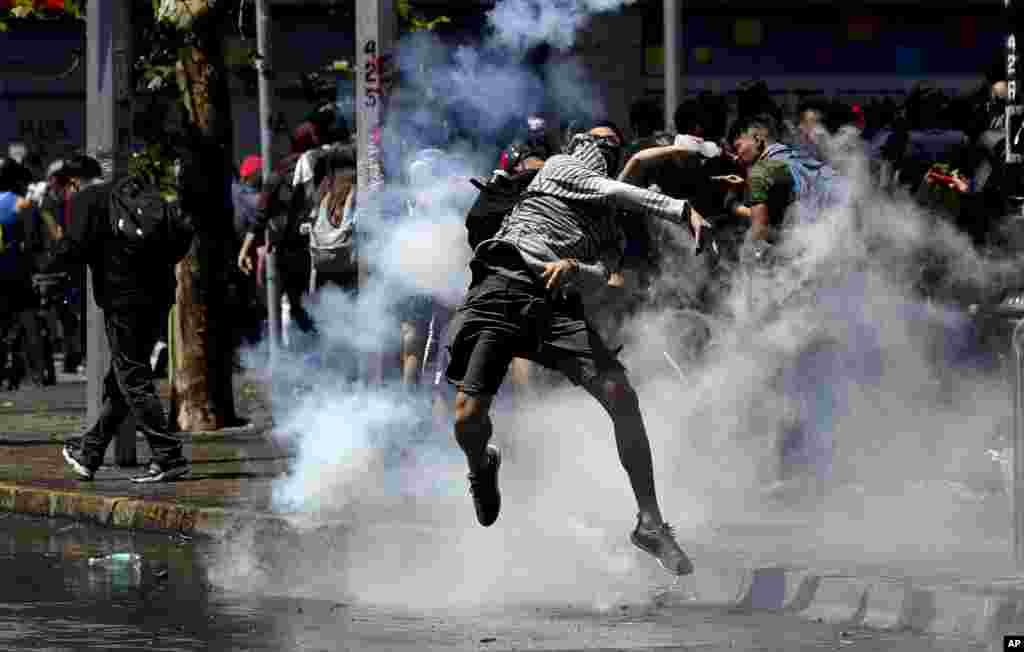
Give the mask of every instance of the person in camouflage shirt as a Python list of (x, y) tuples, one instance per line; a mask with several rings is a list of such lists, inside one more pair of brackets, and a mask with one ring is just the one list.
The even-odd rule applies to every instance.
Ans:
[(747, 178), (725, 177), (734, 187), (727, 201), (728, 212), (740, 218), (749, 220), (751, 225), (747, 238), (756, 241), (774, 241), (773, 232), (782, 226), (788, 208), (795, 198), (795, 182), (789, 166), (785, 160), (768, 158), (769, 147), (776, 145), (777, 132), (769, 119), (759, 120), (755, 119), (740, 131), (733, 144), (738, 162), (747, 169)]
[(737, 162), (747, 170), (747, 179), (731, 175), (719, 178), (733, 185), (733, 191), (727, 200), (727, 211), (742, 219), (749, 219), (751, 224), (747, 240), (753, 245), (764, 245), (776, 242), (779, 228), (818, 222), (829, 210), (836, 208), (847, 200), (848, 186), (831, 166), (810, 156), (800, 149), (779, 142), (779, 130), (777, 122), (768, 115), (751, 118), (738, 132), (733, 144)]
[[(782, 367), (774, 383), (791, 411), (777, 432), (778, 479), (764, 488), (778, 498), (798, 500), (822, 494), (831, 475), (835, 423), (849, 407), (844, 396), (850, 381), (869, 383), (876, 372), (870, 364), (878, 350), (877, 338), (871, 328), (844, 310), (844, 304), (834, 297), (850, 297), (866, 292), (866, 286), (855, 276), (847, 279), (841, 273), (830, 279), (818, 278), (813, 303), (823, 310), (824, 320), (834, 323), (848, 322), (848, 331), (862, 339), (853, 347), (819, 324)], [(782, 230), (817, 222), (846, 201), (847, 185), (830, 166), (793, 147), (779, 143), (776, 123), (768, 116), (757, 116), (745, 124), (733, 141), (737, 160), (747, 171), (746, 178), (723, 177), (732, 186), (729, 209), (735, 216), (751, 220), (742, 257), (749, 263), (768, 264), (769, 275), (749, 273), (748, 297), (769, 294), (753, 288), (755, 275), (770, 284), (780, 283), (774, 272), (787, 263), (766, 252), (783, 237)], [(777, 314), (774, 308), (761, 314)], [(770, 300), (776, 306), (780, 299)]]
[(783, 224), (786, 210), (794, 198), (793, 178), (785, 161), (761, 158), (750, 168), (747, 185), (744, 195), (744, 204), (750, 206), (753, 215), (754, 209), (763, 206), (766, 212), (768, 225), (775, 230)]

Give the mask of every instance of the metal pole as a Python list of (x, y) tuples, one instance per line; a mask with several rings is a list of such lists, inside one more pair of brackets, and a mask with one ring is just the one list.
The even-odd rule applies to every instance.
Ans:
[(664, 100), (665, 127), (666, 131), (674, 131), (673, 121), (674, 113), (680, 102), (680, 85), (682, 77), (681, 58), (682, 22), (680, 0), (664, 0), (664, 71), (664, 87), (665, 91)]
[[(269, 180), (272, 172), (273, 154), (273, 140), (271, 98), (271, 76), (267, 0), (255, 0), (257, 31), (257, 53), (255, 63), (258, 74), (258, 110), (260, 129), (260, 148), (262, 163), (262, 178), (265, 184)], [(277, 274), (276, 253), (270, 250), (270, 230), (268, 229), (264, 240), (268, 247), (265, 261), (268, 310), (268, 335), (270, 359), (269, 364), (272, 379), (279, 364), (281, 343), (281, 296)]]
[[(89, 0), (87, 15), (87, 64), (86, 149), (92, 155), (102, 159), (109, 154), (113, 164), (103, 172), (108, 180), (123, 171), (131, 138), (131, 6), (129, 0)], [(85, 303), (87, 351), (87, 418), (92, 422), (98, 418), (102, 401), (104, 379), (110, 364), (110, 354), (101, 311), (93, 300), (91, 270), (87, 275)], [(115, 439), (115, 462), (120, 466), (137, 466), (135, 425), (134, 418), (128, 416)]]
[[(1012, 485), (1012, 506), (1013, 548), (1014, 560), (1018, 568), (1024, 566), (1024, 339), (1024, 319), (1016, 324), (1011, 338), (1014, 364), (1013, 388)], [(1014, 143), (1022, 109), (1018, 91), (1016, 37), (1014, 30), (1016, 26), (1015, 8), (1011, 0), (1004, 0), (1004, 19), (1010, 30), (1006, 39), (1006, 65), (1007, 97), (1005, 121), (1005, 145), (1006, 169), (1003, 181), (1003, 189), (1008, 205), (1020, 215), (1021, 204), (1018, 195), (1021, 157), (1019, 144)]]
[[(359, 195), (360, 222), (371, 229), (380, 224), (382, 211), (381, 196), (384, 184), (381, 135), (384, 122), (389, 79), (394, 61), (392, 49), (397, 29), (393, 0), (360, 0), (356, 5), (356, 129), (358, 157), (357, 180)], [(384, 353), (377, 350), (361, 360), (360, 376), (369, 384), (382, 382)], [(360, 290), (366, 287), (368, 282), (365, 266), (360, 264), (359, 283)], [(365, 228), (361, 237), (365, 240)]]
[[(1016, 33), (1011, 31), (1006, 37), (1006, 65), (1007, 95), (1005, 123), (1005, 158), (1007, 165), (1019, 164), (1022, 160), (1019, 151), (1015, 151), (1014, 130), (1015, 117), (1021, 114), (1022, 108), (1018, 95)], [(1004, 0), (1004, 14), (1007, 24), (1011, 30), (1015, 28), (1015, 8), (1011, 0)]]
[(1013, 403), (1012, 470), (1013, 474), (1012, 495), (1013, 519), (1013, 548), (1014, 560), (1018, 568), (1024, 566), (1024, 338), (1024, 319), (1016, 324), (1011, 338), (1012, 342), (1014, 366), (1013, 389)]

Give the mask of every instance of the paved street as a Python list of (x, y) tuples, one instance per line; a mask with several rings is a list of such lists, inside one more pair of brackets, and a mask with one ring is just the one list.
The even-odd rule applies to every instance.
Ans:
[[(1007, 570), (1008, 541), (995, 537), (986, 544), (944, 547), (945, 558), (895, 550), (873, 554), (836, 541), (824, 546), (814, 534), (820, 523), (776, 514), (759, 521), (715, 522), (688, 537), (684, 544), (699, 563), (695, 577), (676, 584), (643, 558), (625, 586), (603, 588), (604, 597), (560, 603), (515, 597), (490, 607), (427, 608), (419, 595), (414, 607), (394, 605), (404, 583), (399, 559), (452, 561), (429, 552), (450, 549), (453, 540), (430, 516), (438, 509), (468, 510), (468, 499), (462, 495), (426, 505), (408, 497), (388, 503), (374, 519), (320, 524), (291, 520), (288, 527), (269, 510), (274, 480), (287, 472), (292, 456), (267, 437), (269, 419), (257, 383), (240, 379), (237, 385), (241, 413), (253, 418), (252, 426), (221, 433), (188, 434), (187, 451), (195, 466), (190, 480), (140, 488), (127, 480), (133, 471), (108, 464), (92, 484), (73, 480), (58, 455), (61, 442), (80, 428), (84, 414), (84, 384), (67, 378), (59, 387), (0, 395), (0, 488), (8, 492), (4, 508), (44, 516), (72, 517), (131, 529), (134, 533), (61, 519), (29, 521), (8, 513), (8, 561), (25, 562), (24, 549), (42, 551), (51, 568), (37, 584), (44, 594), (57, 569), (81, 575), (81, 557), (145, 540), (149, 557), (187, 568), (172, 572), (168, 591), (132, 593), (133, 609), (161, 610), (160, 600), (185, 601), (190, 591), (201, 592), (210, 614), (166, 618), (139, 636), (151, 636), (162, 627), (195, 627), (196, 620), (236, 619), (229, 634), (205, 625), (167, 649), (197, 649), (226, 635), (225, 649), (334, 649), (342, 639), (352, 649), (747, 650), (980, 650), (1000, 632), (1014, 631), (1022, 583)], [(41, 643), (62, 644), (44, 624), (53, 616), (45, 600), (33, 603), (23, 591), (6, 599), (0, 618), (18, 619)], [(908, 596), (930, 594), (932, 613), (920, 627), (908, 612)], [(409, 567), (408, 590), (418, 592), (444, 576)], [(95, 630), (95, 646), (106, 646), (105, 628), (122, 633), (118, 619), (89, 615), (103, 625)], [(793, 609), (806, 583), (820, 583), (814, 599)], [(388, 586), (383, 593), (351, 591), (378, 581)], [(858, 590), (870, 597), (866, 613), (857, 613)], [(258, 563), (238, 569), (231, 560), (258, 556)], [(471, 576), (489, 573), (486, 564), (459, 570)], [(92, 589), (85, 586), (72, 599), (89, 602)], [(351, 557), (352, 552), (377, 548), (375, 557)], [(140, 460), (148, 458), (144, 441), (138, 440)], [(194, 578), (188, 587), (174, 584), (182, 576)], [(921, 633), (905, 632), (905, 620)], [(347, 617), (338, 619), (341, 602)], [(478, 555), (465, 564), (481, 564)], [(913, 580), (913, 591), (900, 583)], [(546, 594), (541, 585), (531, 595)]]
[[(325, 595), (315, 598), (226, 590), (210, 582), (210, 572), (220, 561), (213, 544), (153, 533), (131, 533), (60, 521), (4, 515), (0, 532), (0, 571), (7, 580), (0, 606), (0, 649), (99, 650), (360, 650), (386, 652), (404, 650), (535, 650), (582, 651), (753, 650), (795, 652), (818, 650), (981, 651), (984, 647), (964, 640), (824, 625), (794, 616), (769, 613), (732, 613), (724, 606), (674, 604), (621, 606), (603, 611), (577, 605), (523, 604), (494, 609), (418, 610), (353, 603)], [(88, 566), (87, 558), (128, 550), (142, 555), (141, 568), (101, 568)]]

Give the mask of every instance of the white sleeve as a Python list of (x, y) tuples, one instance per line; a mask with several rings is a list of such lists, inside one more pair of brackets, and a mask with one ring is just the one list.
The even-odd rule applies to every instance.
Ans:
[(300, 158), (296, 166), (294, 176), (291, 184), (296, 187), (301, 186), (314, 178), (313, 169), (313, 162), (312, 157), (314, 152), (312, 150), (303, 154)]

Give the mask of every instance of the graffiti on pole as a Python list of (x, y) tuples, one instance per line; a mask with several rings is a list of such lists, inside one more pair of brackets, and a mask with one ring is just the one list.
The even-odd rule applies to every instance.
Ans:
[(383, 184), (383, 169), (381, 147), (381, 134), (386, 118), (387, 99), (390, 89), (392, 55), (379, 52), (377, 41), (369, 38), (364, 44), (362, 50), (364, 65), (360, 67), (365, 89), (362, 109), (366, 117), (366, 132), (359, 137), (365, 138), (367, 156), (365, 161), (369, 191), (379, 189)]
[[(1005, 124), (1006, 152), (1006, 164), (1019, 164), (1024, 162), (1024, 142), (1022, 142), (1022, 133), (1024, 133), (1024, 109), (1018, 97), (1018, 86), (1016, 40), (1017, 34), (1013, 30), (1007, 36), (1005, 45), (1006, 55), (1006, 70), (1007, 94)], [(1004, 8), (1008, 24), (1012, 30), (1016, 28), (1015, 12), (1016, 8), (1011, 0), (1004, 0)]]

